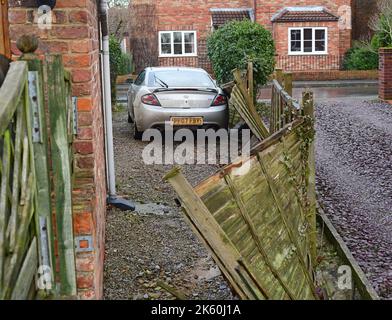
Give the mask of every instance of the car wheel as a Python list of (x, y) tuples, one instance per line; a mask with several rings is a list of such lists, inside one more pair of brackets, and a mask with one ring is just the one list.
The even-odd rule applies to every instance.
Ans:
[(128, 123), (134, 123), (134, 122), (131, 117), (128, 111)]
[(133, 135), (135, 140), (141, 140), (143, 135), (143, 132), (138, 130), (137, 127), (136, 123), (134, 123), (134, 128)]

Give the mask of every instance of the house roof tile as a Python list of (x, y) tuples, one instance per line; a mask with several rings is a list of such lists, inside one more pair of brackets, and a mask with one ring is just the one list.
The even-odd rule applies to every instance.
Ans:
[(241, 21), (245, 19), (247, 19), (251, 20), (251, 16), (249, 10), (245, 9), (241, 10), (227, 10), (221, 9), (223, 10), (215, 10), (211, 11), (212, 19), (212, 23), (214, 27), (219, 27), (231, 21)]
[(286, 7), (275, 15), (272, 19), (273, 22), (298, 22), (319, 21), (338, 21), (339, 19), (337, 16), (330, 12), (324, 7)]

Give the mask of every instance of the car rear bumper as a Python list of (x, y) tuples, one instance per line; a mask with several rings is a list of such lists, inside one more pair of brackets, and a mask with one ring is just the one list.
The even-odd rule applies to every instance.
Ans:
[[(141, 104), (135, 115), (136, 119), (137, 127), (139, 131), (144, 131), (150, 128), (164, 128), (166, 122), (170, 122), (171, 117), (203, 117), (203, 127), (207, 128), (209, 127), (224, 128), (228, 128), (228, 121), (229, 117), (228, 108), (226, 105), (206, 108), (194, 108), (190, 109), (176, 108), (166, 108)], [(196, 126), (189, 126), (189, 128), (199, 128)]]

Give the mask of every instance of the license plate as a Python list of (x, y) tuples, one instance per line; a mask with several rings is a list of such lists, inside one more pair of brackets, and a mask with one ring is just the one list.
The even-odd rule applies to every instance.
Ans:
[(203, 125), (203, 118), (201, 117), (171, 117), (171, 123), (175, 126), (198, 126)]

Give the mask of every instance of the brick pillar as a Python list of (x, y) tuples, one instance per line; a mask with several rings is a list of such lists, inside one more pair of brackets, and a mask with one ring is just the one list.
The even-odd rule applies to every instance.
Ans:
[(379, 56), (380, 61), (379, 66), (379, 95), (380, 99), (385, 100), (392, 101), (392, 48), (381, 48), (379, 52)]
[(14, 55), (20, 55), (15, 44), (17, 39), (24, 34), (34, 34), (40, 38), (37, 54), (52, 53), (62, 53), (65, 68), (72, 72), (73, 90), (73, 95), (78, 97), (78, 116), (79, 132), (74, 143), (75, 175), (73, 195), (74, 221), (74, 228), (75, 242), (82, 236), (92, 237), (91, 249), (86, 252), (76, 254), (77, 280), (79, 298), (85, 299), (102, 299), (103, 289), (104, 232), (106, 205), (106, 187), (104, 145), (104, 138), (101, 96), (99, 47), (99, 41), (96, 0), (59, 0), (53, 12), (53, 23), (51, 29), (43, 30), (39, 29), (37, 23), (38, 19), (37, 15), (36, 0), (9, 0), (9, 7), (10, 32), (12, 39), (11, 47)]

